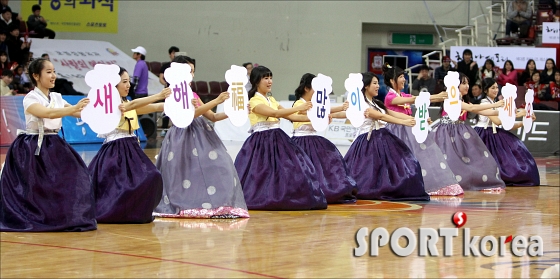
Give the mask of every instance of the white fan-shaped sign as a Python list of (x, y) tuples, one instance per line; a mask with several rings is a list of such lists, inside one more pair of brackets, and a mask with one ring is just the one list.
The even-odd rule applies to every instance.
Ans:
[(307, 111), (307, 115), (310, 120), (313, 127), (316, 131), (323, 131), (328, 128), (329, 122), (329, 116), (331, 109), (331, 107), (329, 95), (332, 91), (332, 79), (328, 76), (319, 73), (312, 81), (311, 85), (314, 91), (311, 101), (313, 105), (311, 109)]
[(232, 65), (230, 69), (226, 71), (225, 78), (229, 85), (228, 92), (230, 93), (230, 97), (224, 101), (224, 111), (233, 125), (239, 127), (243, 126), (248, 121), (248, 110), (247, 105), (249, 101), (248, 98), (248, 94), (245, 86), (248, 82), (247, 75), (247, 69), (244, 67)]
[(165, 114), (169, 116), (175, 126), (180, 128), (184, 128), (191, 124), (194, 118), (195, 108), (191, 102), (194, 97), (190, 84), (193, 78), (191, 74), (191, 68), (189, 64), (179, 63), (172, 62), (170, 67), (165, 70), (164, 75), (166, 81), (170, 84), (169, 88), (171, 89), (171, 95), (165, 99), (164, 108)]
[(346, 116), (354, 127), (360, 127), (365, 120), (364, 112), (369, 106), (364, 98), (362, 91), (361, 91), (364, 85), (363, 80), (362, 74), (350, 73), (344, 84), (346, 89), (349, 93), (348, 96), (349, 106), (346, 112)]
[(415, 118), (416, 124), (412, 127), (412, 131), (418, 143), (423, 143), (426, 139), (428, 135), (429, 130), (429, 126), (428, 122), (429, 114), (428, 108), (430, 104), (430, 92), (420, 92), (419, 96), (415, 100), (415, 105), (416, 109)]
[(461, 113), (461, 106), (462, 98), (461, 94), (459, 90), (459, 86), (461, 82), (459, 79), (459, 72), (449, 71), (447, 75), (446, 75), (444, 79), (444, 83), (447, 89), (448, 98), (444, 100), (444, 109), (447, 114), (451, 120), (456, 121), (459, 117)]
[(523, 118), (523, 131), (525, 134), (530, 132), (531, 131), (533, 122), (532, 118), (533, 110), (534, 94), (534, 90), (530, 89), (526, 92), (525, 97), (525, 103), (526, 103), (525, 107), (526, 113), (524, 117)]
[(114, 130), (119, 124), (122, 114), (118, 107), (121, 103), (121, 98), (116, 86), (122, 79), (119, 75), (120, 67), (116, 65), (96, 64), (93, 70), (86, 73), (85, 78), (86, 84), (91, 87), (87, 97), (91, 100), (88, 105), (82, 110), (81, 115), (82, 120), (89, 125), (92, 130), (99, 134), (105, 134)]
[(506, 130), (512, 129), (515, 123), (516, 113), (516, 107), (515, 100), (517, 96), (517, 86), (509, 83), (505, 83), (507, 84), (502, 88), (502, 93), (504, 104), (504, 106), (498, 109), (499, 114), (498, 117), (502, 123), (502, 127)]

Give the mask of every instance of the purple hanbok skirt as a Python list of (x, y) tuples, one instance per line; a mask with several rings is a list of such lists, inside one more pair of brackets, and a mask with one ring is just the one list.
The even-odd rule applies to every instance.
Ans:
[(433, 133), (429, 132), (426, 140), (422, 143), (418, 143), (412, 131), (412, 127), (394, 124), (388, 124), (386, 128), (405, 143), (409, 147), (420, 164), (426, 192), (430, 195), (446, 195), (453, 196), (463, 194), (463, 190), (456, 180), (455, 176), (451, 170), (447, 165), (442, 152), (435, 142)]
[(507, 185), (526, 186), (536, 186), (540, 185), (540, 178), (537, 165), (532, 155), (520, 139), (513, 134), (501, 128), (496, 128), (497, 133), (495, 135), (492, 128), (485, 129), (481, 127), (474, 128), (498, 164), (501, 177)]
[(443, 153), (447, 163), (455, 175), (457, 180), (464, 190), (473, 191), (486, 191), (499, 193), (505, 189), (505, 184), (500, 175), (500, 171), (496, 162), (474, 129), (463, 122), (457, 122), (451, 123), (448, 117), (444, 116), (441, 121), (433, 127), (434, 139)]
[(358, 189), (357, 198), (368, 200), (413, 201), (427, 201), (431, 199), (425, 190), (420, 165), (411, 151), (402, 140), (401, 140), (384, 128), (380, 129), (371, 131), (371, 137), (368, 141), (368, 133), (364, 133), (358, 136), (349, 149), (344, 158), (350, 171), (350, 174), (356, 181)]
[(58, 135), (45, 135), (39, 155), (34, 155), (38, 142), (38, 135), (19, 135), (14, 141), (8, 150), (0, 181), (0, 231), (25, 232), (51, 232), (58, 231), (77, 232), (94, 230), (98, 227), (95, 218), (95, 203), (91, 179), (87, 167), (77, 152)]
[(355, 180), (349, 175), (349, 171), (341, 154), (334, 144), (324, 137), (315, 135), (310, 135), (306, 136), (296, 136), (292, 137), (293, 142), (300, 147), (307, 154), (316, 170), (319, 175), (321, 189), (326, 197), (327, 203), (331, 204), (342, 203), (352, 203), (356, 202), (356, 197), (357, 189)]
[(156, 161), (156, 167), (163, 175), (163, 195), (158, 205), (154, 211), (154, 215), (158, 217), (189, 218), (232, 218), (249, 217), (240, 182), (232, 160), (223, 143), (213, 129), (202, 117), (198, 117), (186, 128), (171, 127), (164, 138), (160, 152)]
[(163, 187), (162, 176), (151, 161), (145, 154), (141, 148), (136, 137), (128, 137), (114, 140), (104, 144), (92, 160), (88, 167), (92, 177), (96, 201), (96, 216), (98, 223), (149, 223), (153, 221), (152, 212), (161, 199)]
[(253, 133), (244, 143), (235, 160), (235, 166), (240, 177), (246, 202), (249, 209), (258, 210), (304, 210), (327, 209), (327, 201), (321, 189), (319, 176), (310, 159), (301, 148), (292, 142), (288, 135), (279, 128), (267, 130)]

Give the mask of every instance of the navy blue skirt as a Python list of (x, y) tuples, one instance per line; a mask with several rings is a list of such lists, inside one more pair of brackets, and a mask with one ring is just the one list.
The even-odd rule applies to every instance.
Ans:
[(318, 175), (311, 161), (304, 151), (292, 142), (288, 135), (279, 128), (254, 133), (246, 140), (238, 154), (234, 163), (240, 179), (248, 209), (261, 210), (302, 210), (327, 209), (327, 201), (321, 189)]
[(322, 136), (310, 135), (308, 136), (296, 136), (292, 137), (293, 142), (300, 147), (307, 154), (316, 170), (319, 175), (320, 183), (321, 188), (329, 204), (342, 203), (351, 203), (356, 202), (356, 197), (357, 189), (355, 180), (349, 175), (349, 171), (343, 157), (334, 144)]
[(525, 186), (536, 186), (540, 185), (540, 178), (537, 165), (533, 157), (529, 151), (519, 138), (513, 134), (501, 128), (496, 128), (497, 132), (495, 135), (492, 128), (485, 129), (481, 127), (474, 128), (498, 164), (502, 180), (508, 185)]
[(93, 159), (88, 167), (92, 177), (96, 203), (96, 218), (99, 223), (149, 223), (153, 221), (153, 211), (161, 199), (163, 188), (162, 176), (150, 159), (145, 155), (138, 142), (136, 136), (114, 140), (104, 144)]
[(0, 180), (0, 231), (25, 232), (44, 232), (65, 231), (74, 232), (94, 230), (98, 227), (95, 218), (95, 206), (93, 190), (90, 176), (87, 168), (82, 159), (73, 148), (57, 135), (45, 135), (39, 156), (34, 155), (38, 141), (38, 135), (19, 135), (14, 141), (8, 150), (5, 163)]
[(358, 199), (375, 200), (406, 201), (427, 201), (431, 199), (426, 192), (419, 162), (405, 143), (390, 132), (384, 128), (377, 130), (372, 130), (371, 137), (368, 142), (367, 133), (362, 134), (356, 138), (345, 156), (345, 160), (350, 171), (350, 175), (356, 180), (358, 191), (357, 195)]

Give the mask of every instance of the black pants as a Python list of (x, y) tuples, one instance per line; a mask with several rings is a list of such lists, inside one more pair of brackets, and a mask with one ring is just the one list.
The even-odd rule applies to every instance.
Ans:
[(46, 28), (39, 28), (35, 30), (34, 30), (37, 34), (40, 37), (45, 38), (43, 37), (47, 37), (50, 39), (54, 39), (56, 35), (56, 34), (53, 30)]

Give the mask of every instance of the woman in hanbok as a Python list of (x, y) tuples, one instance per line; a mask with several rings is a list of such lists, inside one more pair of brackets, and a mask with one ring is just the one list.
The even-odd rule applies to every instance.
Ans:
[[(343, 157), (334, 144), (327, 139), (317, 134), (310, 122), (293, 122), (294, 132), (292, 139), (294, 143), (302, 148), (309, 157), (318, 174), (320, 174), (319, 179), (324, 180), (320, 184), (323, 192), (329, 204), (336, 203), (351, 203), (356, 202), (356, 183), (350, 175)], [(315, 75), (308, 73), (302, 76), (299, 87), (295, 90), (296, 103), (295, 101), (292, 107), (297, 107), (311, 101), (314, 92), (311, 83)], [(335, 113), (344, 110), (348, 107), (348, 103), (343, 104), (345, 105), (331, 108), (331, 113)]]
[[(210, 110), (230, 97), (228, 92), (224, 92), (215, 99), (205, 104), (195, 95), (195, 104), (198, 106), (195, 111), (194, 120), (187, 128), (179, 128), (174, 125), (170, 128), (162, 142), (162, 146), (156, 161), (156, 167), (161, 172), (163, 179), (163, 195), (154, 212), (155, 217), (196, 218), (232, 218), (249, 217), (243, 194), (242, 187), (232, 160), (223, 143), (212, 127), (204, 118), (214, 122), (226, 119), (227, 115), (223, 113), (215, 113)], [(185, 63), (191, 65), (191, 73), (194, 78), (195, 62), (192, 58), (185, 56), (176, 56), (172, 62)]]
[(128, 101), (127, 97), (130, 89), (130, 78), (128, 72), (121, 67), (119, 73), (121, 80), (116, 87), (123, 102), (119, 107), (122, 112), (121, 120), (116, 128), (111, 133), (97, 135), (105, 140), (101, 148), (92, 160), (88, 167), (92, 177), (96, 201), (96, 216), (98, 223), (148, 223), (153, 221), (152, 213), (162, 197), (163, 184), (161, 175), (152, 162), (145, 154), (140, 145), (135, 132), (139, 128), (138, 115), (150, 113), (163, 110), (163, 103), (156, 104), (152, 103), (166, 98), (172, 92), (168, 87), (159, 93), (151, 96)]
[(283, 108), (273, 97), (267, 95), (271, 92), (272, 80), (272, 72), (264, 66), (258, 66), (252, 70), (250, 80), (252, 87), (249, 93), (251, 112), (249, 116), (251, 124), (251, 135), (244, 143), (235, 160), (235, 166), (240, 177), (246, 202), (249, 209), (260, 210), (302, 210), (323, 209), (327, 208), (327, 202), (324, 194), (321, 189), (320, 174), (316, 170), (311, 161), (302, 149), (292, 142), (288, 135), (280, 129), (279, 117), (294, 121), (309, 121), (306, 115), (298, 115), (298, 112), (310, 109), (312, 105), (310, 102), (291, 108)]
[[(456, 196), (464, 193), (462, 188), (457, 182), (455, 176), (446, 163), (443, 155), (440, 149), (435, 142), (433, 137), (433, 133), (429, 132), (427, 137), (423, 143), (418, 143), (412, 131), (412, 127), (390, 123), (385, 127), (405, 143), (411, 150), (419, 162), (422, 170), (422, 174), (424, 181), (424, 186), (429, 195), (439, 196), (443, 195), (448, 196)], [(415, 102), (416, 96), (401, 92), (405, 86), (404, 71), (398, 67), (391, 67), (387, 64), (383, 66), (384, 76), (384, 81), (389, 91), (385, 98), (385, 106), (390, 110), (412, 116), (411, 104)], [(442, 102), (447, 96), (447, 92), (441, 92), (440, 94), (430, 95), (430, 101), (435, 102)]]
[(504, 105), (503, 100), (492, 104), (470, 104), (468, 97), (469, 81), (467, 76), (459, 72), (460, 80), (460, 84), (458, 89), (463, 99), (461, 106), (462, 111), (457, 121), (451, 120), (445, 111), (441, 107), (441, 112), (442, 116), (438, 123), (434, 125), (433, 130), (435, 143), (440, 147), (447, 164), (455, 175), (456, 179), (460, 184), (464, 190), (476, 190), (494, 193), (500, 193), (505, 189), (505, 185), (500, 176), (500, 172), (496, 162), (478, 135), (470, 125), (465, 123), (467, 116), (466, 112), (470, 112), (485, 115), (498, 115), (498, 111), (490, 109), (500, 107)]
[(95, 230), (97, 226), (95, 218), (95, 203), (91, 180), (87, 167), (77, 152), (57, 134), (62, 126), (62, 117), (67, 116), (80, 117), (82, 109), (90, 102), (86, 97), (74, 105), (68, 104), (59, 93), (48, 92), (55, 85), (56, 75), (53, 64), (48, 60), (39, 58), (32, 61), (28, 68), (35, 88), (24, 97), (23, 104), (27, 130), (21, 131), (8, 150), (4, 167), (0, 179), (0, 231), (27, 232), (41, 232), (70, 231), (75, 232)]
[[(478, 134), (498, 164), (501, 177), (507, 185), (526, 186), (536, 186), (540, 185), (540, 178), (537, 165), (532, 155), (520, 139), (512, 133), (502, 128), (496, 126), (501, 125), (501, 120), (496, 116), (486, 116), (480, 115), (477, 123), (474, 129)], [(494, 104), (499, 90), (497, 82), (494, 79), (488, 78), (484, 80), (482, 85), (487, 97), (481, 101), (481, 104)], [(520, 121), (515, 123), (511, 130), (515, 130), (523, 126), (523, 122)], [(525, 110), (521, 109), (517, 114), (518, 118), (525, 116)], [(537, 118), (532, 114), (533, 121)]]
[[(427, 201), (431, 199), (424, 189), (424, 183), (419, 163), (405, 143), (385, 128), (387, 122), (411, 127), (415, 125), (415, 121), (413, 117), (387, 109), (383, 103), (375, 98), (378, 94), (379, 86), (379, 78), (371, 73), (367, 72), (362, 74), (364, 86), (362, 90), (365, 99), (369, 106), (365, 112), (366, 120), (358, 129), (357, 136), (344, 158), (350, 171), (350, 175), (355, 179), (358, 188), (357, 199), (400, 201)], [(336, 117), (345, 116), (345, 112), (332, 115)]]

